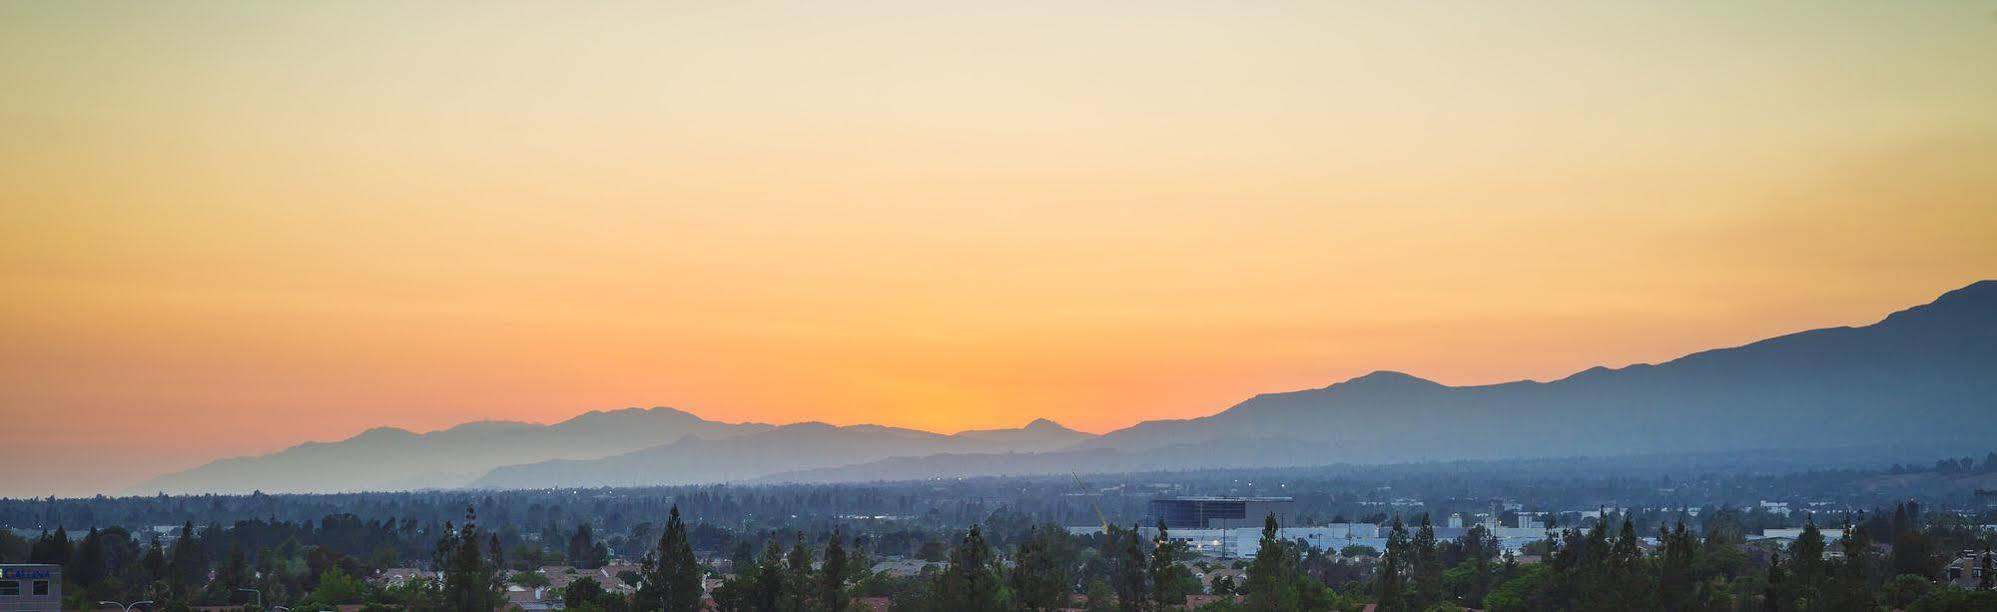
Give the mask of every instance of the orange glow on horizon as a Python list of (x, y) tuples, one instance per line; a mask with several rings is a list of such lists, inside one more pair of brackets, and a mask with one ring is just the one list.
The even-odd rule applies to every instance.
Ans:
[(1458, 385), (1560, 377), (1591, 366), (1651, 362), (1813, 327), (1864, 324), (1997, 272), (1997, 35), (1973, 5), (1352, 7), (1130, 6), (1115, 14), (1059, 4), (962, 8), (895, 2), (864, 7), (756, 2), (722, 7), (498, 5), (487, 9), (395, 4), (186, 6), (21, 4), (0, 7), (0, 82), (30, 84), (0, 94), (0, 287), (0, 418), (37, 415), (37, 426), (0, 432), (0, 459), (68, 465), (47, 480), (0, 483), (0, 496), (91, 492), (211, 460), (394, 425), (424, 432), (479, 418), (555, 422), (589, 410), (664, 404), (725, 421), (876, 423), (939, 431), (1018, 426), (1038, 416), (1097, 433), (1145, 420), (1209, 415), (1256, 393), (1316, 387), (1384, 368)]

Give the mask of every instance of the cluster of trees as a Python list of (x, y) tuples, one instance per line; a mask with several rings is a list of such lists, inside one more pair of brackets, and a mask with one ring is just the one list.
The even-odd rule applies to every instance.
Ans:
[[(603, 566), (609, 561), (610, 551), (606, 543), (595, 541), (593, 526), (588, 523), (582, 523), (568, 539), (567, 553), (566, 557), (570, 565), (583, 569), (595, 569)], [(647, 533), (650, 529), (638, 530), (638, 533)], [(551, 541), (544, 534), (543, 541)], [(677, 514), (677, 507), (673, 511)]]
[[(463, 492), (416, 491), (310, 495), (300, 494), (202, 495), (18, 499), (0, 498), (0, 527), (25, 528), (123, 525), (129, 527), (183, 524), (230, 526), (242, 520), (311, 525), (328, 514), (380, 517), (398, 531), (406, 524), (429, 534), (405, 553), (420, 556), (444, 521), (457, 519), (467, 503), (477, 509), (483, 528), (509, 542), (533, 534), (564, 561), (569, 551), (559, 543), (581, 525), (593, 525), (596, 543), (605, 543), (612, 556), (639, 557), (657, 540), (660, 519), (674, 505), (688, 516), (727, 517), (725, 523), (745, 534), (771, 530), (802, 530), (820, 534), (839, 526), (836, 516), (894, 516), (893, 522), (949, 529), (983, 520), (1000, 507), (1055, 522), (1074, 523), (1093, 516), (1090, 502), (1060, 495), (1073, 489), (1072, 481), (1006, 482), (995, 480), (938, 485), (903, 483), (855, 485), (794, 485), (743, 487), (716, 485), (606, 489), (492, 491), (470, 496)], [(1141, 515), (1147, 498), (1134, 495), (1099, 499), (1106, 512)], [(701, 533), (690, 533), (697, 544), (703, 542)], [(649, 524), (650, 533), (638, 533)]]
[[(1707, 521), (1704, 534), (1695, 534), (1682, 521), (1658, 534), (1656, 546), (1642, 541), (1630, 519), (1596, 521), (1590, 529), (1549, 527), (1548, 537), (1530, 550), (1542, 562), (1526, 563), (1502, 550), (1493, 534), (1476, 525), (1454, 540), (1439, 540), (1429, 516), (1419, 515), (1412, 524), (1393, 519), (1384, 552), (1364, 568), (1280, 537), (1274, 516), (1267, 517), (1258, 552), (1240, 584), (1216, 578), (1205, 610), (1353, 610), (1372, 602), (1384, 610), (1423, 610), (1479, 607), (1491, 610), (1854, 610), (1886, 606), (1914, 610), (1997, 610), (1997, 591), (1955, 588), (1940, 580), (1946, 556), (1920, 524), (1917, 505), (1903, 504), (1875, 519), (1861, 517), (1831, 543), (1811, 520), (1788, 549), (1746, 543), (1738, 512), (1725, 509)], [(1137, 529), (1111, 526), (1099, 536), (1075, 537), (1054, 526), (1029, 526), (1006, 546), (994, 546), (982, 526), (973, 526), (946, 552), (944, 567), (907, 579), (870, 574), (845, 551), (843, 538), (835, 535), (824, 545), (821, 565), (800, 535), (786, 553), (778, 537), (765, 540), (760, 558), (744, 542), (734, 553), (734, 572), (713, 594), (722, 610), (801, 612), (851, 610), (854, 596), (885, 596), (897, 610), (1035, 611), (1079, 607), (1090, 610), (1147, 611), (1176, 609), (1204, 590), (1191, 571), (1219, 569), (1194, 560), (1161, 523), (1154, 537), (1144, 538)], [(702, 571), (671, 526), (647, 568), (641, 595), (626, 602), (594, 593), (583, 599), (572, 585), (570, 606), (585, 609), (683, 609), (643, 593), (689, 593)], [(1883, 531), (1882, 543), (1869, 536), (1877, 524)], [(1349, 557), (1375, 552), (1361, 548), (1344, 551)], [(676, 577), (685, 590), (664, 586)], [(691, 595), (676, 605), (698, 605)]]
[(1503, 551), (1494, 535), (1481, 525), (1474, 525), (1453, 541), (1439, 541), (1429, 514), (1417, 516), (1418, 525), (1413, 531), (1398, 517), (1392, 521), (1385, 551), (1376, 562), (1374, 595), (1379, 606), (1387, 610), (1427, 609), (1438, 604), (1487, 601), (1494, 586), (1516, 578), (1521, 572), (1516, 557)]
[[(1980, 466), (1972, 457), (1963, 457), (1959, 459), (1943, 459), (1937, 460), (1931, 469), (1934, 473), (1945, 475), (1972, 474), (1997, 472), (1997, 450), (1987, 454)], [(1910, 468), (1897, 463), (1890, 468), (1889, 472), (1893, 474), (1905, 474), (1921, 471), (1916, 468)]]
[(64, 592), (71, 605), (103, 601), (153, 600), (161, 606), (224, 605), (249, 602), (264, 596), (284, 598), (320, 588), (323, 580), (348, 581), (363, 572), (361, 562), (326, 545), (303, 545), (291, 538), (252, 557), (237, 536), (255, 537), (256, 527), (239, 525), (235, 531), (215, 527), (197, 531), (190, 522), (182, 526), (170, 545), (164, 545), (156, 534), (143, 546), (124, 528), (92, 529), (74, 540), (63, 527), (39, 535), (22, 555), (0, 555), (0, 560), (64, 565)]
[[(821, 558), (815, 558), (814, 550), (800, 533), (786, 550), (778, 537), (766, 539), (759, 555), (754, 555), (747, 541), (739, 543), (731, 556), (734, 573), (714, 590), (713, 597), (718, 609), (775, 612), (844, 611), (853, 607), (854, 585), (865, 579), (867, 570), (865, 558), (847, 553), (844, 535), (835, 532), (825, 545)], [(698, 605), (699, 595), (697, 588), (690, 601)], [(683, 571), (698, 571), (697, 566)]]
[[(809, 545), (800, 533), (786, 547), (781, 537), (765, 539), (759, 555), (744, 541), (731, 553), (733, 570), (711, 593), (719, 610), (754, 612), (839, 612), (861, 609), (857, 597), (885, 597), (895, 610), (952, 612), (1041, 611), (1080, 607), (1094, 611), (1154, 611), (1184, 608), (1188, 595), (1204, 592), (1184, 543), (1173, 540), (1161, 524), (1156, 536), (1144, 538), (1136, 528), (1111, 527), (1103, 534), (1079, 538), (1056, 526), (1039, 525), (999, 538), (1012, 544), (996, 545), (983, 525), (973, 525), (946, 551), (942, 565), (905, 578), (871, 572), (865, 553), (848, 549), (844, 537), (835, 533), (821, 547)], [(1273, 517), (1264, 532), (1266, 554), (1259, 556), (1237, 594), (1231, 586), (1213, 606), (1262, 610), (1357, 610), (1361, 600), (1340, 595), (1304, 571), (1305, 545), (1278, 540)], [(633, 597), (621, 598), (586, 579), (570, 584), (563, 594), (566, 607), (585, 610), (693, 610), (700, 604), (699, 579), (705, 572), (676, 533), (674, 516), (658, 548), (646, 559), (644, 577)]]
[[(1110, 525), (1102, 534), (1078, 538), (1057, 526), (1034, 526), (1009, 549), (992, 546), (982, 528), (974, 525), (951, 550), (945, 567), (897, 583), (876, 575), (863, 581), (860, 590), (889, 597), (894, 609), (915, 612), (970, 611), (975, 612), (1020, 611), (1036, 612), (1078, 607), (1093, 612), (1149, 612), (1184, 608), (1190, 595), (1202, 594), (1205, 589), (1192, 570), (1212, 571), (1223, 568), (1192, 559), (1185, 543), (1173, 539), (1162, 522), (1153, 537), (1145, 538), (1138, 529)], [(1357, 610), (1361, 600), (1341, 595), (1304, 571), (1308, 545), (1279, 540), (1274, 517), (1269, 518), (1262, 536), (1263, 551), (1247, 569), (1247, 577), (1239, 586), (1227, 578), (1216, 580), (1216, 598), (1201, 609), (1224, 610)]]
[[(478, 529), (475, 509), (467, 508), (463, 526), (418, 527), (414, 522), (362, 521), (351, 515), (330, 515), (317, 522), (240, 521), (227, 529), (217, 524), (200, 529), (186, 522), (167, 545), (155, 534), (144, 547), (124, 528), (93, 529), (76, 538), (61, 526), (28, 542), (0, 529), (0, 561), (57, 564), (64, 566), (65, 607), (78, 608), (99, 601), (153, 601), (152, 610), (179, 610), (197, 606), (227, 606), (262, 602), (306, 609), (342, 604), (372, 603), (385, 609), (460, 610), (503, 600), (507, 562), (498, 534)], [(402, 550), (427, 532), (441, 534), (430, 546), (428, 566), (444, 574), (442, 581), (419, 581), (398, 589), (371, 589), (360, 578), (380, 569), (404, 563)], [(591, 544), (586, 526), (570, 541), (595, 556), (603, 552), (601, 544)], [(366, 560), (357, 555), (372, 549)]]
[[(858, 597), (887, 597), (897, 611), (1039, 611), (1078, 607), (1094, 611), (1148, 612), (1182, 608), (1190, 595), (1209, 593), (1208, 610), (1355, 610), (1370, 602), (1387, 611), (1478, 607), (1490, 610), (1856, 610), (1860, 609), (1997, 610), (1988, 536), (1963, 525), (1923, 517), (1918, 503), (1851, 518), (1833, 542), (1810, 520), (1787, 548), (1746, 541), (1739, 511), (1722, 510), (1706, 517), (1700, 534), (1680, 521), (1645, 543), (1631, 518), (1607, 516), (1584, 529), (1548, 527), (1547, 538), (1527, 548), (1535, 563), (1505, 552), (1481, 525), (1442, 540), (1427, 514), (1391, 519), (1384, 552), (1353, 545), (1335, 555), (1280, 538), (1275, 516), (1267, 517), (1256, 557), (1230, 568), (1197, 558), (1161, 524), (1149, 538), (1133, 527), (1110, 526), (1100, 534), (1077, 536), (1058, 526), (1032, 524), (1020, 515), (996, 511), (946, 544), (933, 539), (918, 547), (942, 563), (906, 578), (872, 572), (867, 547), (836, 530), (809, 539), (802, 531), (765, 533), (759, 550), (748, 538), (734, 539), (726, 573), (696, 558), (698, 526), (690, 526), (674, 506), (634, 572), (620, 578), (629, 590), (581, 577), (554, 593), (570, 609), (586, 612), (694, 611), (710, 596), (720, 610), (763, 612), (842, 612), (858, 609)], [(467, 507), (461, 524), (443, 523), (431, 545), (427, 564), (440, 578), (414, 580), (390, 589), (359, 581), (375, 568), (342, 550), (360, 550), (400, 531), (396, 526), (331, 515), (314, 526), (252, 521), (203, 531), (185, 523), (170, 545), (140, 545), (121, 529), (93, 529), (78, 537), (60, 528), (32, 540), (0, 544), (28, 561), (65, 565), (69, 604), (150, 599), (161, 611), (262, 601), (303, 609), (362, 603), (372, 610), (432, 611), (490, 609), (504, 604), (507, 583), (547, 579), (509, 555), (499, 534), (479, 527), (477, 507)], [(1984, 546), (1982, 589), (1960, 589), (1945, 581), (1944, 563), (1970, 544)], [(560, 538), (571, 558), (599, 561), (605, 549), (586, 525)], [(1243, 579), (1215, 578), (1208, 590), (1196, 574), (1244, 570)], [(245, 545), (282, 535), (284, 540), (247, 555)], [(703, 584), (709, 576), (725, 578), (709, 593)], [(352, 539), (301, 545), (301, 540)]]
[[(819, 554), (801, 534), (797, 534), (787, 552), (778, 537), (766, 538), (759, 558), (746, 540), (738, 541), (731, 557), (732, 572), (710, 594), (717, 607), (723, 610), (782, 612), (843, 612), (853, 608), (857, 585), (869, 579), (866, 556), (847, 553), (844, 535), (833, 533)], [(633, 581), (637, 589), (629, 596), (621, 595), (589, 577), (579, 578), (558, 593), (566, 609), (588, 612), (690, 612), (701, 610), (707, 597), (703, 579), (715, 572), (696, 558), (688, 527), (676, 506), (669, 511), (666, 526), (655, 547), (646, 554)]]
[[(1990, 590), (1994, 572), (1984, 571), (1980, 589), (1962, 589), (1938, 581), (1947, 558), (1918, 524), (1918, 506), (1902, 504), (1886, 519), (1849, 523), (1835, 542), (1829, 542), (1811, 519), (1788, 548), (1748, 545), (1735, 517), (1723, 512), (1707, 521), (1704, 536), (1692, 534), (1683, 521), (1658, 533), (1655, 550), (1640, 539), (1632, 521), (1597, 521), (1590, 529), (1549, 530), (1547, 539), (1534, 547), (1545, 562), (1522, 566), (1512, 557), (1493, 565), (1474, 535), (1466, 534), (1457, 547), (1472, 554), (1459, 555), (1456, 565), (1449, 568), (1424, 515), (1412, 538), (1397, 520), (1375, 574), (1376, 601), (1383, 610), (1423, 610), (1438, 606), (1472, 606), (1494, 611), (1533, 610), (1769, 610), (1778, 611), (1871, 610), (1882, 606), (1913, 610), (1997, 610), (1997, 593)], [(1871, 536), (1876, 526), (1883, 529), (1889, 545), (1882, 545)], [(1987, 566), (1993, 561), (1986, 541), (1979, 562)]]

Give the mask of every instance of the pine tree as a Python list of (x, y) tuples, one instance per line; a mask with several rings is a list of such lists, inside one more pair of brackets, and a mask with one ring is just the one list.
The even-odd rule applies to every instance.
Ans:
[(1067, 604), (1070, 582), (1057, 563), (1047, 540), (1053, 532), (1033, 528), (1019, 548), (1009, 583), (1018, 604), (1023, 609), (1036, 612), (1064, 608)]
[(1599, 511), (1596, 523), (1588, 532), (1580, 544), (1576, 561), (1572, 573), (1572, 595), (1581, 609), (1602, 610), (1614, 608), (1617, 599), (1610, 573), (1610, 560), (1612, 545), (1608, 536), (1608, 513)]
[(1376, 564), (1375, 595), (1380, 611), (1391, 612), (1414, 609), (1408, 598), (1407, 572), (1410, 564), (1410, 537), (1405, 525), (1398, 516), (1393, 519), (1383, 554)]
[(237, 590), (246, 588), (253, 578), (245, 553), (239, 545), (231, 542), (224, 562), (217, 572), (217, 586), (216, 591), (223, 600), (232, 601), (237, 597), (245, 595)]
[(1682, 516), (1673, 530), (1661, 530), (1660, 540), (1664, 550), (1659, 565), (1659, 601), (1664, 610), (1684, 610), (1692, 607), (1694, 600), (1694, 580), (1693, 571), (1695, 548)]
[(805, 612), (810, 604), (813, 593), (817, 586), (814, 582), (812, 569), (813, 557), (805, 543), (803, 533), (799, 532), (796, 537), (792, 549), (787, 557), (784, 579), (786, 596), (780, 605), (782, 612)]
[(832, 612), (840, 612), (846, 609), (849, 599), (846, 589), (847, 569), (848, 558), (842, 543), (843, 535), (835, 529), (827, 546), (819, 575), (820, 587), (817, 600), (820, 608)]
[(1478, 605), (1489, 592), (1493, 580), (1491, 563), (1501, 548), (1494, 534), (1481, 524), (1473, 524), (1459, 539), (1458, 545), (1463, 552), (1465, 561), (1470, 564), (1470, 571), (1467, 582), (1463, 587), (1464, 600), (1471, 605)]
[[(555, 522), (551, 520), (540, 530), (539, 537), (540, 541), (544, 543), (548, 546), (553, 546), (554, 543), (563, 541), (561, 531)], [(564, 547), (565, 555), (568, 549)], [(573, 562), (573, 558), (569, 561)]]
[(182, 527), (173, 545), (169, 563), (171, 576), (170, 589), (175, 596), (184, 597), (190, 592), (206, 585), (207, 563), (204, 552), (195, 538), (191, 521), (187, 521)]
[(701, 572), (693, 553), (687, 531), (676, 504), (670, 510), (666, 528), (655, 549), (648, 554), (641, 563), (640, 573), (642, 577), (640, 588), (634, 596), (634, 606), (644, 611), (661, 610), (668, 612), (691, 612), (699, 609), (702, 598)]
[(1279, 525), (1274, 513), (1266, 515), (1255, 559), (1248, 568), (1245, 603), (1249, 610), (1264, 611), (1293, 610), (1299, 606), (1299, 594), (1295, 588), (1294, 577), (1297, 571), (1288, 544), (1279, 539)]
[(1813, 517), (1807, 517), (1805, 526), (1801, 534), (1791, 546), (1793, 580), (1797, 598), (1814, 601), (1819, 599), (1822, 586), (1828, 578), (1824, 557), (1826, 543), (1819, 529), (1815, 526)]
[(941, 610), (972, 612), (993, 612), (1004, 609), (1001, 593), (1002, 589), (991, 550), (979, 527), (974, 525), (959, 545), (950, 552), (948, 564), (943, 572), (937, 576), (937, 583), (934, 588), (935, 608)]
[(1631, 521), (1625, 516), (1607, 559), (1608, 570), (1607, 593), (1615, 600), (1631, 607), (1642, 607), (1651, 592), (1646, 583), (1642, 565), (1643, 559), (1638, 537)]
[(503, 549), (497, 533), (492, 531), (488, 536), (486, 551), (488, 555), (488, 564), (503, 577), (507, 568), (504, 557)]
[(1137, 549), (1138, 559), (1133, 563), (1132, 554), (1137, 536), (1134, 530), (1112, 524), (1107, 525), (1101, 541), (1100, 556), (1107, 574), (1107, 583), (1115, 594), (1118, 609), (1127, 610), (1148, 605), (1145, 574), (1146, 566), (1141, 559), (1142, 551)]
[(603, 551), (607, 556), (607, 550), (601, 550), (593, 538), (593, 527), (586, 521), (579, 524), (574, 534), (570, 537), (567, 548), (567, 556), (572, 566), (583, 569), (594, 569), (602, 566), (606, 560), (599, 557), (598, 553)]
[(1441, 601), (1442, 591), (1443, 566), (1437, 546), (1436, 535), (1429, 514), (1425, 513), (1420, 516), (1420, 522), (1410, 546), (1408, 564), (1412, 574), (1413, 596), (1410, 603), (1412, 609), (1425, 609)]
[(487, 560), (482, 552), (474, 507), (467, 507), (466, 522), (454, 532), (447, 528), (436, 549), (438, 553), (437, 565), (443, 573), (442, 597), (445, 607), (455, 610), (486, 610), (496, 608), (504, 603), (504, 582), (501, 576), (501, 568)]
[(166, 574), (168, 566), (162, 545), (158, 535), (154, 534), (150, 539), (149, 545), (141, 564), (144, 582), (147, 587), (152, 583), (166, 579)]
[(1918, 530), (1910, 529), (1896, 536), (1891, 555), (1892, 575), (1910, 574), (1932, 579), (1936, 573), (1937, 567), (1934, 546), (1927, 536)]
[(1763, 595), (1762, 610), (1775, 611), (1783, 610), (1788, 607), (1786, 600), (1788, 590), (1787, 579), (1780, 555), (1771, 556), (1766, 578), (1766, 584)]
[(1148, 609), (1152, 603), (1150, 584), (1149, 566), (1138, 530), (1134, 524), (1130, 529), (1123, 532), (1120, 549), (1116, 557), (1118, 569), (1117, 575), (1119, 579), (1117, 584), (1119, 609), (1128, 612)]
[(774, 612), (780, 609), (781, 602), (785, 600), (786, 585), (784, 583), (783, 553), (780, 545), (774, 537), (767, 540), (757, 569), (751, 607), (759, 612)]
[(1180, 577), (1187, 571), (1178, 564), (1184, 544), (1171, 539), (1165, 522), (1161, 519), (1157, 525), (1157, 535), (1155, 539), (1148, 573), (1150, 578), (1155, 608), (1161, 610), (1171, 606), (1179, 606), (1185, 603), (1188, 593)]
[(734, 574), (739, 578), (746, 579), (752, 581), (758, 571), (754, 548), (748, 539), (744, 538), (736, 541), (730, 555), (730, 564)]
[(69, 578), (81, 586), (87, 588), (93, 586), (106, 577), (108, 572), (106, 554), (102, 534), (93, 526), (78, 544), (76, 552), (69, 567), (65, 568)]
[(1897, 504), (1890, 522), (1890, 528), (1888, 533), (1882, 534), (1881, 542), (1897, 546), (1900, 536), (1912, 529), (1912, 520), (1906, 504)]
[(730, 555), (732, 575), (724, 580), (713, 592), (717, 608), (725, 612), (732, 612), (758, 609), (755, 606), (755, 593), (759, 572), (753, 547), (748, 539), (737, 539)]
[(1869, 533), (1870, 529), (1863, 523), (1854, 525), (1847, 521), (1844, 534), (1839, 541), (1845, 557), (1838, 566), (1838, 585), (1827, 602), (1830, 609), (1839, 610), (1870, 609), (1876, 605), (1873, 566), (1876, 560)]
[(1023, 610), (1056, 610), (1067, 607), (1074, 585), (1074, 577), (1072, 573), (1068, 533), (1057, 526), (1041, 526), (1032, 530), (1018, 553), (1012, 574), (1012, 596)]
[(65, 528), (59, 525), (53, 535), (45, 531), (31, 547), (30, 556), (30, 562), (60, 565), (70, 565), (73, 554), (73, 547)]

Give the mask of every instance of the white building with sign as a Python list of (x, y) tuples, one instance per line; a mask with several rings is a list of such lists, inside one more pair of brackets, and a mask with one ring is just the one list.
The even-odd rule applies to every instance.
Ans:
[(41, 564), (0, 564), (0, 612), (29, 611), (52, 611), (61, 609), (61, 591), (62, 577), (61, 566)]

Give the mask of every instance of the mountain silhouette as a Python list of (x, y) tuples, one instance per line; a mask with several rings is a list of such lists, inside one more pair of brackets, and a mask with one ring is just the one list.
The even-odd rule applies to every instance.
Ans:
[(1376, 372), (1318, 389), (1258, 395), (1214, 415), (1192, 419), (1148, 421), (1080, 442), (1063, 453), (999, 456), (947, 455), (924, 460), (902, 459), (773, 475), (767, 481), (823, 482), (1226, 467), (1275, 467), (1359, 463), (1794, 450), (1919, 447), (1940, 453), (1984, 450), (1997, 432), (1997, 318), (1997, 281), (1981, 281), (1866, 326), (1819, 329), (1781, 336), (1741, 346), (1700, 352), (1659, 364), (1591, 368), (1560, 380), (1454, 387), (1395, 372)]
[(1043, 452), (1066, 448), (1095, 436), (1071, 429), (1049, 419), (1038, 418), (1018, 429), (971, 430), (956, 433), (957, 437), (995, 443), (1017, 452)]
[(997, 453), (1051, 450), (1090, 436), (1042, 419), (1021, 429), (970, 431), (949, 435), (874, 425), (835, 426), (815, 422), (790, 425), (719, 441), (690, 436), (669, 444), (595, 460), (552, 461), (498, 468), (470, 485), (479, 488), (535, 488), (559, 486), (631, 486), (730, 482), (797, 470), (864, 463), (895, 457), (922, 457), (945, 453)]
[(1256, 396), (1211, 417), (1147, 422), (1080, 443), (1077, 448), (1112, 448), (1129, 453), (1168, 446), (1271, 437), (1296, 439), (1321, 445), (1309, 460), (1354, 461), (1496, 458), (1558, 454), (1611, 454), (1823, 447), (1891, 443), (1944, 445), (1990, 440), (1997, 427), (1989, 418), (1997, 399), (1997, 282), (1983, 281), (1941, 296), (1935, 302), (1898, 312), (1873, 325), (1810, 330), (1731, 348), (1705, 351), (1660, 364), (1590, 369), (1551, 383), (1526, 381), (1454, 388), (1399, 373), (1378, 372), (1319, 389)]
[(1275, 467), (1357, 463), (1782, 451), (1891, 447), (1983, 451), (1997, 434), (1997, 313), (1997, 281), (1980, 281), (1867, 326), (1817, 329), (1689, 355), (1659, 364), (1591, 368), (1554, 381), (1452, 387), (1399, 372), (1380, 371), (1316, 389), (1258, 395), (1205, 418), (1149, 421), (1096, 437), (1040, 418), (1019, 429), (975, 430), (948, 435), (882, 426), (727, 424), (664, 408), (589, 413), (553, 426), (482, 421), (424, 435), (383, 427), (337, 443), (310, 443), (261, 457), (224, 460), (135, 486), (133, 492), (333, 491), (443, 487), (527, 488), (762, 481), (816, 482), (1230, 467)]
[(460, 487), (498, 466), (571, 458), (592, 458), (639, 449), (691, 435), (719, 439), (770, 430), (770, 424), (735, 424), (710, 421), (681, 410), (659, 407), (589, 412), (553, 425), (498, 421), (473, 422), (422, 435), (398, 428), (375, 428), (339, 442), (309, 442), (264, 456), (223, 459), (192, 469), (150, 479), (126, 490), (134, 494), (169, 493), (326, 492)]

